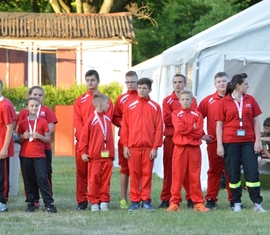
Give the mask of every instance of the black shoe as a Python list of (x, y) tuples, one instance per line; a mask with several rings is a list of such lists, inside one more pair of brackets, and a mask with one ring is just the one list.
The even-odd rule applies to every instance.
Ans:
[(30, 202), (27, 204), (26, 211), (27, 212), (34, 212), (35, 210), (34, 202)]
[(206, 208), (211, 209), (209, 210), (216, 209), (216, 203), (212, 200), (214, 199), (208, 199), (207, 201)]
[(169, 201), (162, 201), (158, 208), (159, 209), (167, 209), (169, 206)]
[[(231, 209), (234, 209), (234, 203), (231, 201), (229, 205), (230, 210)], [(241, 209), (246, 209), (246, 208), (241, 202)]]
[(187, 208), (189, 208), (193, 209), (194, 208), (194, 204), (190, 198), (188, 201), (187, 199)]
[(76, 210), (83, 210), (87, 209), (88, 203), (86, 202), (81, 202), (81, 204), (80, 202), (76, 208)]
[(53, 203), (49, 204), (47, 204), (46, 207), (46, 211), (52, 213), (57, 213), (57, 210)]

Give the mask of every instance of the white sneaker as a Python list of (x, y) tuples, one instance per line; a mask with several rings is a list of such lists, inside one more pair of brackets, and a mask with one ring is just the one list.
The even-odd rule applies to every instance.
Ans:
[(265, 209), (264, 210), (261, 204), (254, 203), (254, 210), (260, 212), (267, 212)]
[(0, 212), (3, 212), (8, 210), (8, 208), (6, 204), (0, 203)]
[(91, 206), (91, 211), (94, 212), (99, 211), (99, 205), (98, 204), (94, 204), (92, 205)]
[(100, 205), (101, 212), (102, 211), (108, 211), (108, 203), (104, 202), (103, 201)]
[(234, 203), (234, 208), (233, 212), (241, 212), (241, 203)]

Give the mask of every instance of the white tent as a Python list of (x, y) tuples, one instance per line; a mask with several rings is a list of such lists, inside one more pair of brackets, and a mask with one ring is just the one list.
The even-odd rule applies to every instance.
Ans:
[[(153, 91), (151, 94), (151, 98), (161, 104), (163, 99), (172, 92), (172, 86), (171, 81), (174, 74), (179, 72), (185, 74), (188, 79), (190, 87), (197, 98), (198, 103), (207, 95), (213, 93), (215, 89), (213, 84), (214, 76), (218, 71), (226, 71), (231, 77), (235, 74), (244, 72), (248, 74), (249, 80), (249, 88), (248, 93), (254, 96), (260, 105), (263, 112), (260, 118), (261, 123), (268, 116), (270, 116), (269, 101), (267, 97), (270, 87), (270, 0), (264, 0), (216, 25), (164, 51), (161, 55), (133, 67), (132, 70), (137, 71), (139, 77), (147, 76), (154, 80)], [(202, 145), (203, 161), (201, 179), (203, 188), (206, 188), (206, 173), (208, 166), (207, 155), (205, 145)], [(163, 177), (162, 156), (162, 151), (159, 151), (158, 159), (155, 164), (154, 170), (159, 176)]]

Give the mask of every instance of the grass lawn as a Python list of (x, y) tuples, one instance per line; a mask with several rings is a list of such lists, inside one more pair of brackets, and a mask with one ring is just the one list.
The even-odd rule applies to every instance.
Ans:
[[(270, 202), (269, 193), (270, 177), (267, 175), (262, 175), (262, 185), (263, 189), (262, 194), (264, 198), (263, 206), (269, 212), (265, 213), (259, 213), (252, 210), (252, 204), (248, 197), (248, 193), (243, 190), (243, 203), (248, 207), (240, 213), (234, 213), (229, 209), (225, 190), (220, 190), (218, 209), (207, 213), (196, 212), (186, 208), (186, 201), (181, 204), (181, 210), (177, 212), (169, 213), (164, 210), (157, 210), (152, 212), (148, 212), (141, 210), (134, 212), (123, 211), (118, 208), (120, 198), (119, 179), (120, 174), (116, 168), (112, 178), (111, 194), (112, 198), (108, 212), (98, 212), (94, 213), (89, 210), (83, 211), (76, 211), (75, 190), (75, 163), (74, 158), (62, 157), (55, 157), (53, 160), (53, 184), (55, 204), (58, 210), (58, 214), (51, 214), (44, 211), (42, 203), (40, 211), (32, 213), (25, 212), (26, 203), (24, 201), (24, 196), (21, 177), (19, 183), (19, 195), (14, 197), (10, 197), (8, 204), (9, 208), (8, 212), (0, 213), (0, 235), (20, 235), (31, 234), (35, 235), (44, 234), (54, 235), (63, 234), (89, 234), (94, 235), (98, 234), (103, 235), (109, 234), (138, 235), (142, 234), (167, 235), (173, 234), (194, 235), (217, 235), (221, 234), (236, 235), (242, 234), (249, 235), (255, 235), (270, 234), (270, 229), (269, 222), (270, 218)], [(153, 180), (153, 188), (152, 192), (153, 206), (157, 207), (160, 202), (159, 196), (163, 180), (154, 175)]]

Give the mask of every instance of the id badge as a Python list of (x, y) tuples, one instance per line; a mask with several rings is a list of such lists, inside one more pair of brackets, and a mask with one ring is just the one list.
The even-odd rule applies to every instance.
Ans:
[(245, 130), (243, 129), (238, 129), (237, 132), (237, 136), (245, 136)]
[(101, 157), (104, 158), (109, 158), (109, 151), (101, 151)]
[(30, 134), (29, 137), (29, 142), (32, 142), (33, 140), (33, 134)]

